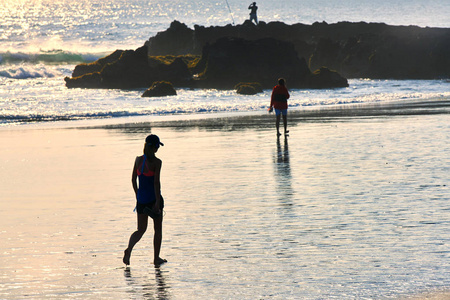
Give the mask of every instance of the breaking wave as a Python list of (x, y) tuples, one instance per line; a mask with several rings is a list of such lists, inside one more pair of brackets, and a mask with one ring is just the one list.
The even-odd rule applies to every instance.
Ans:
[(65, 69), (69, 68), (73, 69), (73, 66), (82, 63), (90, 63), (109, 54), (104, 52), (94, 53), (78, 53), (60, 50), (53, 50), (51, 51), (41, 51), (37, 53), (13, 52), (9, 52), (0, 53), (0, 78), (3, 77), (13, 79), (51, 78), (59, 76), (65, 76), (70, 74), (65, 74)]
[(25, 64), (21, 66), (11, 66), (0, 70), (0, 77), (4, 77), (12, 79), (21, 79), (44, 78), (51, 78), (55, 77), (62, 76), (62, 72), (57, 69), (51, 68), (41, 65), (37, 66), (30, 65), (26, 66)]
[(52, 50), (48, 51), (41, 51), (37, 53), (13, 52), (6, 52), (0, 53), (0, 64), (17, 64), (21, 63), (42, 64), (70, 64), (87, 63), (92, 62), (108, 54), (104, 52), (98, 53), (79, 53), (62, 50)]

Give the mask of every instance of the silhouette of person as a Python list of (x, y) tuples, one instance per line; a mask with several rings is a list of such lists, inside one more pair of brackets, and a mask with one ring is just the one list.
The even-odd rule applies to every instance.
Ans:
[(257, 11), (258, 7), (256, 6), (256, 2), (253, 2), (248, 8), (250, 11), (251, 9), (250, 14), (250, 21), (254, 20), (257, 26), (258, 24), (257, 15)]
[(287, 129), (287, 109), (288, 107), (287, 100), (290, 96), (285, 84), (285, 80), (281, 77), (278, 81), (278, 85), (275, 86), (272, 91), (269, 112), (272, 112), (275, 107), (276, 119), (276, 123), (277, 135), (280, 136), (281, 134), (279, 128), (281, 116), (283, 117), (284, 131), (284, 135), (288, 135), (289, 131)]
[(144, 148), (144, 155), (136, 157), (132, 174), (132, 183), (134, 191), (136, 195), (137, 202), (136, 206), (137, 216), (137, 230), (130, 236), (128, 247), (124, 252), (123, 263), (129, 266), (131, 253), (135, 245), (142, 237), (146, 231), (148, 223), (148, 215), (152, 216), (154, 227), (154, 265), (158, 266), (168, 261), (159, 257), (161, 248), (162, 236), (162, 228), (164, 201), (161, 195), (161, 190), (160, 177), (162, 161), (154, 155), (162, 145), (158, 136), (152, 134), (146, 137)]

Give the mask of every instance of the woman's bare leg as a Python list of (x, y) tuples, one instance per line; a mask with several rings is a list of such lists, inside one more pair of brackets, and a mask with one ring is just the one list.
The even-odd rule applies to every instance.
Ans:
[(280, 122), (281, 116), (281, 114), (277, 114), (279, 115), (276, 115), (276, 124), (277, 136), (280, 136), (281, 135), (279, 129)]
[(287, 115), (283, 115), (282, 117), (283, 117), (284, 133), (286, 134), (289, 133), (289, 130), (287, 130)]
[(168, 261), (159, 257), (162, 241), (162, 227), (163, 215), (161, 211), (161, 216), (157, 219), (153, 219), (154, 225), (154, 238), (153, 242), (154, 248), (154, 262), (155, 266), (158, 266)]
[(130, 263), (130, 259), (131, 253), (135, 245), (142, 237), (146, 231), (148, 224), (148, 216), (144, 214), (139, 214), (138, 212), (137, 217), (137, 231), (134, 232), (130, 237), (128, 247), (124, 252), (124, 255), (123, 260), (124, 264), (129, 265)]

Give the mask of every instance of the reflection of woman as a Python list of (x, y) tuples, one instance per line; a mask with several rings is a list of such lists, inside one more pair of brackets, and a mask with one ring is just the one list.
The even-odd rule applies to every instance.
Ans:
[[(141, 291), (143, 292), (144, 299), (150, 299), (154, 298), (159, 299), (169, 299), (170, 295), (169, 291), (170, 287), (167, 283), (167, 272), (162, 272), (160, 267), (155, 267), (155, 276), (156, 284), (148, 278), (139, 276), (140, 277), (133, 277), (130, 268), (124, 268), (124, 274), (126, 283), (132, 287), (132, 292), (137, 293)], [(153, 293), (154, 297), (150, 297)], [(142, 278), (145, 281), (141, 281)]]
[[(146, 139), (144, 149), (144, 155), (136, 158), (133, 169), (132, 176), (132, 184), (136, 195), (137, 203), (136, 207), (137, 215), (137, 230), (130, 237), (128, 247), (124, 252), (123, 263), (129, 266), (131, 253), (135, 245), (142, 237), (146, 231), (148, 223), (148, 214), (153, 218), (154, 228), (154, 264), (159, 265), (167, 261), (159, 257), (162, 239), (162, 224), (163, 216), (162, 212), (164, 205), (163, 199), (160, 192), (161, 188), (160, 181), (160, 176), (162, 161), (154, 155), (162, 144), (157, 135), (149, 135)], [(139, 179), (139, 188), (136, 180)]]

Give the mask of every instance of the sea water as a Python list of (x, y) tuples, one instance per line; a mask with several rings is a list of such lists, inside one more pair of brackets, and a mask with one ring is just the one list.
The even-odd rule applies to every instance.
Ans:
[[(209, 89), (203, 90), (177, 89), (177, 96), (153, 98), (144, 98), (140, 96), (146, 89), (136, 90), (112, 90), (66, 89), (61, 75), (50, 73), (50, 77), (22, 79), (10, 79), (0, 78), (2, 85), (0, 92), (0, 124), (5, 126), (14, 124), (49, 121), (89, 119), (105, 118), (113, 119), (136, 116), (182, 116), (198, 114), (209, 115), (214, 113), (253, 112), (264, 112), (269, 105), (271, 91), (267, 90), (255, 96), (247, 96), (237, 95), (234, 90), (219, 90)], [(444, 80), (385, 80), (351, 79), (349, 88), (321, 90), (292, 90), (289, 105), (291, 109), (322, 106), (361, 103), (378, 103), (396, 101), (410, 101), (424, 99), (447, 99), (450, 95), (450, 83)], [(64, 72), (69, 73), (70, 68), (64, 67), (55, 67), (54, 72)], [(44, 72), (48, 72), (47, 66)]]
[[(194, 24), (208, 26), (234, 23), (239, 24), (248, 18), (248, 5), (236, 0), (222, 1), (128, 1), (123, 0), (105, 1), (53, 1), (47, 0), (31, 1), (3, 0), (0, 9), (0, 125), (6, 125), (47, 121), (128, 117), (133, 116), (159, 116), (263, 111), (267, 108), (270, 91), (254, 96), (238, 96), (232, 91), (179, 89), (177, 97), (149, 99), (141, 98), (142, 90), (101, 90), (67, 89), (63, 80), (64, 76), (70, 76), (76, 64), (95, 60), (118, 49), (136, 49), (157, 32), (166, 30), (173, 20), (179, 20), (192, 28)], [(282, 21), (288, 24), (299, 23), (311, 24), (317, 21), (335, 22), (346, 21), (384, 22), (393, 25), (412, 25), (442, 27), (449, 27), (450, 5), (448, 1), (394, 1), (298, 1), (290, 0), (279, 2), (265, 0), (258, 1), (260, 21)], [(352, 79), (348, 88), (328, 90), (293, 90), (289, 105), (293, 108), (308, 106), (424, 99), (449, 97), (450, 85), (447, 80), (384, 80)]]

